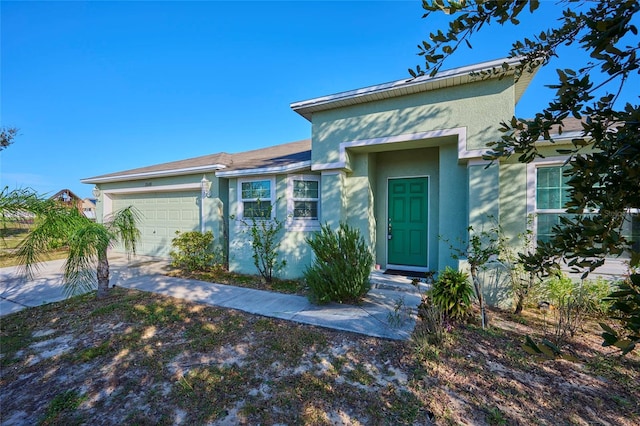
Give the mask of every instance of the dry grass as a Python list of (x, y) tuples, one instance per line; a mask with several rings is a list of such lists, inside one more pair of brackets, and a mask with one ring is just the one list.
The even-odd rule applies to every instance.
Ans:
[[(6, 222), (4, 223), (0, 223), (0, 268), (5, 267), (16, 266), (20, 264), (19, 260), (15, 255), (16, 249), (28, 233), (30, 228), (28, 224), (12, 223)], [(62, 259), (66, 257), (68, 252), (65, 248), (51, 251), (46, 256), (44, 261)]]
[(640, 414), (638, 401), (640, 361), (636, 355), (623, 359), (606, 354), (592, 328), (586, 328), (572, 346), (580, 362), (534, 359), (521, 350), (523, 335), (540, 333), (540, 316), (530, 314), (521, 319), (494, 311), (491, 330), (470, 326), (454, 329), (446, 345), (414, 354), (411, 342), (390, 341), (339, 332), (191, 303), (157, 295), (119, 288), (102, 301), (86, 295), (63, 302), (33, 308), (2, 318), (0, 339), (0, 423), (5, 424), (304, 424), (315, 425), (354, 424), (604, 424), (627, 425), (638, 424)]

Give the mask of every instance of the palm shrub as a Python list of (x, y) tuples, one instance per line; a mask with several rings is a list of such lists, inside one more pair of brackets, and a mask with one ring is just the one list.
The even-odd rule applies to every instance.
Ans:
[(320, 232), (305, 240), (311, 247), (315, 255), (314, 263), (304, 271), (304, 275), (309, 291), (309, 299), (314, 303), (322, 304), (332, 301), (343, 303), (358, 303), (370, 288), (369, 277), (374, 260), (372, 255), (363, 238), (358, 230), (342, 223), (334, 233), (328, 224), (322, 226)]
[(464, 272), (456, 270), (450, 267), (446, 267), (444, 271), (440, 272), (430, 292), (431, 299), (434, 305), (440, 308), (446, 317), (452, 320), (461, 320), (467, 317), (470, 313), (474, 291), (473, 287), (469, 284), (469, 275)]
[[(108, 249), (116, 244), (120, 243), (128, 254), (135, 254), (140, 235), (137, 225), (140, 220), (140, 213), (131, 205), (104, 218), (104, 223), (93, 222), (74, 208), (68, 208), (50, 200), (45, 200), (37, 197), (29, 200), (29, 204), (17, 211), (33, 213), (35, 217), (33, 226), (28, 234), (18, 247), (17, 255), (21, 262), (23, 274), (29, 279), (34, 278), (38, 262), (46, 260), (46, 255), (61, 239), (65, 240), (68, 247), (68, 256), (64, 266), (63, 283), (66, 295), (71, 295), (83, 293), (97, 288), (97, 297), (105, 297), (109, 292), (109, 272)], [(20, 195), (15, 200), (21, 200)]]

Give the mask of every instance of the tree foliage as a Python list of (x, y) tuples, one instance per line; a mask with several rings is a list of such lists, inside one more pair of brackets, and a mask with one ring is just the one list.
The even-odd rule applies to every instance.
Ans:
[(26, 278), (33, 279), (37, 272), (39, 263), (46, 260), (47, 253), (52, 249), (58, 247), (61, 240), (68, 248), (68, 255), (64, 268), (63, 283), (68, 296), (97, 288), (99, 297), (108, 293), (109, 275), (109, 267), (106, 250), (119, 241), (127, 252), (135, 253), (136, 244), (140, 235), (137, 225), (139, 218), (138, 213), (131, 207), (121, 210), (106, 218), (104, 225), (90, 220), (76, 209), (67, 207), (50, 199), (45, 199), (30, 189), (9, 190), (5, 188), (0, 194), (0, 213), (4, 220), (23, 220), (28, 218), (33, 221), (32, 229), (18, 247), (17, 255)]
[(94, 223), (76, 209), (67, 207), (49, 200), (40, 200), (40, 206), (36, 211), (33, 227), (23, 242), (19, 245), (17, 253), (25, 275), (29, 280), (35, 277), (39, 263), (46, 260), (46, 254), (60, 240), (65, 241), (68, 248), (68, 255), (64, 267), (63, 282), (67, 296), (97, 289), (99, 298), (105, 295), (109, 292), (109, 265), (107, 255), (108, 249), (117, 243), (121, 243), (127, 253), (135, 253), (137, 242), (141, 236), (137, 226), (140, 214), (131, 206), (116, 212), (112, 215), (106, 217), (104, 223)]
[(17, 128), (7, 127), (0, 127), (0, 152), (6, 148), (13, 143), (14, 139), (17, 134), (18, 130)]
[[(582, 120), (582, 136), (557, 151), (570, 157), (567, 161), (570, 191), (566, 209), (573, 215), (561, 217), (561, 223), (553, 229), (555, 235), (550, 241), (538, 244), (536, 252), (521, 255), (530, 270), (544, 275), (566, 263), (574, 271), (583, 273), (583, 277), (604, 263), (604, 258), (631, 252), (630, 267), (640, 266), (640, 255), (621, 231), (630, 210), (640, 208), (640, 109), (639, 104), (622, 104), (618, 100), (624, 90), (638, 90), (627, 85), (630, 77), (638, 75), (640, 70), (638, 32), (633, 20), (640, 9), (638, 0), (600, 0), (595, 2), (563, 1), (558, 9), (558, 20), (539, 19), (540, 25), (556, 24), (530, 37), (515, 41), (507, 56), (520, 59), (515, 68), (516, 78), (524, 72), (549, 63), (565, 45), (588, 53), (588, 59), (583, 63), (576, 63), (575, 69), (557, 69), (557, 83), (549, 86), (554, 92), (547, 106), (530, 118), (513, 118), (500, 123), (501, 139), (489, 144), (491, 150), (486, 158), (492, 160), (516, 155), (521, 162), (530, 162), (542, 156), (536, 143), (540, 138), (555, 143), (554, 134), (562, 135), (565, 120), (570, 117)], [(518, 25), (524, 13), (535, 13), (540, 1), (467, 1), (423, 0), (424, 18), (440, 12), (452, 15), (448, 29), (435, 31), (417, 48), (425, 61), (424, 70), (419, 66), (409, 72), (414, 76), (437, 73), (446, 58), (464, 44), (471, 48), (470, 38), (490, 23)], [(508, 68), (506, 64), (491, 74), (498, 74)], [(619, 336), (607, 336), (610, 344)]]

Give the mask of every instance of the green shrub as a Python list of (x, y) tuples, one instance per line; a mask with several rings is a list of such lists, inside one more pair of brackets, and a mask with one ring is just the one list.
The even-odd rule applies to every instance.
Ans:
[(280, 244), (281, 232), (284, 227), (284, 222), (276, 217), (272, 217), (272, 209), (275, 207), (269, 203), (264, 203), (258, 199), (257, 204), (251, 211), (256, 214), (247, 219), (239, 219), (239, 222), (244, 225), (245, 229), (250, 235), (254, 265), (265, 282), (269, 284), (273, 282), (273, 278), (285, 267), (287, 263), (285, 259), (279, 259), (280, 255), (279, 248)]
[(371, 253), (359, 231), (345, 224), (340, 224), (337, 231), (333, 232), (329, 225), (323, 225), (320, 232), (315, 234), (313, 238), (307, 238), (306, 240), (313, 250), (315, 257), (313, 264), (305, 270), (304, 276), (309, 289), (309, 299), (314, 303), (326, 303), (333, 301), (344, 303), (358, 303), (370, 288), (369, 277), (374, 260)]
[(444, 313), (440, 307), (434, 304), (430, 296), (427, 294), (422, 297), (420, 305), (418, 307), (417, 314), (419, 321), (416, 325), (412, 338), (415, 347), (421, 347), (424, 343), (436, 346), (440, 346), (444, 343), (446, 334), (445, 319)]
[(174, 249), (170, 253), (172, 260), (172, 266), (176, 267), (189, 272), (194, 271), (204, 271), (209, 269), (218, 261), (217, 257), (212, 248), (214, 237), (211, 231), (203, 233), (196, 231), (184, 232), (176, 231), (176, 237), (172, 239), (172, 245)]
[(446, 269), (438, 274), (438, 278), (430, 291), (430, 296), (434, 304), (441, 309), (446, 317), (453, 320), (463, 320), (469, 315), (471, 308), (474, 291), (473, 287), (469, 284), (469, 275), (464, 272), (455, 270), (447, 266)]
[(585, 318), (590, 315), (602, 315), (608, 309), (608, 303), (604, 300), (611, 291), (609, 283), (603, 279), (575, 281), (564, 274), (560, 273), (543, 282), (541, 298), (552, 305), (551, 316), (553, 323), (552, 331), (547, 333), (551, 341), (560, 348), (569, 337), (573, 337), (584, 322)]
[(617, 331), (613, 329), (608, 325), (604, 323), (600, 323), (604, 331), (602, 335), (604, 341), (602, 346), (615, 346), (621, 350), (623, 356), (634, 350), (640, 342), (640, 273), (632, 272), (627, 279), (619, 283), (616, 289), (606, 298), (609, 303), (612, 303), (611, 310), (611, 319), (615, 319), (619, 321), (623, 329), (622, 331)]

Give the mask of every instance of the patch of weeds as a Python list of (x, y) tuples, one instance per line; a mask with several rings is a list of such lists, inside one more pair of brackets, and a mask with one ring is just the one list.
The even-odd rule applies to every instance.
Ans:
[(352, 382), (359, 383), (363, 385), (368, 386), (375, 383), (375, 379), (366, 369), (363, 364), (356, 364), (354, 368), (346, 373), (345, 377)]
[(395, 328), (400, 328), (405, 324), (409, 317), (409, 313), (410, 309), (406, 305), (404, 298), (401, 296), (395, 301), (393, 311), (387, 314), (387, 321), (390, 327)]
[(342, 356), (337, 356), (331, 360), (331, 364), (336, 373), (339, 374), (341, 373), (343, 367), (346, 365), (348, 361), (347, 361), (346, 357)]
[(180, 378), (173, 387), (173, 393), (178, 406), (188, 411), (188, 423), (206, 424), (224, 416), (226, 412), (225, 407), (231, 406), (239, 398), (245, 395), (247, 386), (255, 386), (247, 371), (234, 366), (226, 368), (220, 368), (216, 366), (208, 366), (210, 367), (193, 369), (186, 375)]
[(265, 318), (260, 318), (253, 324), (255, 331), (260, 332), (272, 332), (277, 330), (277, 326), (275, 322), (273, 320)]
[(504, 414), (499, 408), (495, 407), (487, 407), (486, 410), (486, 415), (485, 419), (489, 425), (506, 425), (507, 421), (504, 416)]
[(418, 418), (422, 407), (421, 403), (413, 393), (405, 390), (398, 390), (392, 385), (388, 385), (383, 392), (383, 398), (389, 408), (390, 412), (384, 415), (393, 423), (410, 424), (414, 424)]
[(503, 338), (505, 335), (504, 330), (500, 328), (488, 326), (486, 328), (478, 327), (473, 325), (469, 325), (469, 328), (473, 330), (474, 333), (478, 333), (487, 337), (496, 338)]
[(206, 352), (222, 345), (227, 341), (244, 332), (247, 325), (246, 317), (242, 315), (229, 311), (229, 312), (216, 311), (221, 312), (213, 318), (203, 318), (188, 323), (184, 335), (189, 341), (189, 346), (193, 350)]
[(111, 314), (115, 312), (122, 311), (124, 307), (124, 304), (120, 302), (108, 304), (107, 305), (101, 306), (93, 310), (89, 315), (93, 317), (107, 315)]
[(100, 345), (87, 348), (80, 351), (75, 355), (75, 360), (82, 362), (88, 362), (94, 359), (107, 354), (111, 351), (111, 346), (109, 341), (104, 341)]
[(507, 343), (505, 348), (503, 354), (509, 361), (512, 365), (521, 369), (525, 369), (529, 367), (529, 358), (525, 356), (525, 354), (521, 348), (522, 347), (516, 347), (510, 343)]
[(302, 401), (312, 400), (310, 401), (321, 400), (331, 400), (334, 394), (334, 390), (331, 384), (322, 378), (308, 372), (303, 372), (296, 381), (295, 386), (292, 390)]
[(0, 366), (6, 366), (14, 363), (19, 360), (14, 358), (15, 353), (28, 347), (33, 341), (32, 335), (24, 320), (20, 316), (12, 315), (2, 319), (2, 328), (0, 334), (0, 353), (4, 356), (0, 360)]
[(130, 349), (138, 347), (142, 339), (142, 330), (138, 328), (133, 328), (121, 334), (114, 338), (114, 346), (122, 347)]
[(167, 414), (163, 414), (160, 418), (150, 418), (148, 413), (141, 411), (136, 411), (129, 414), (125, 419), (124, 424), (132, 426), (169, 426), (175, 424)]
[(239, 413), (244, 416), (248, 417), (250, 416), (254, 416), (260, 413), (260, 408), (257, 406), (251, 403), (245, 402), (245, 404), (239, 409)]
[(83, 423), (82, 419), (77, 416), (76, 409), (88, 398), (84, 395), (80, 395), (76, 390), (67, 390), (67, 391), (57, 394), (49, 403), (44, 416), (38, 423), (40, 425), (64, 425), (79, 424)]
[(293, 366), (297, 365), (301, 357), (306, 353), (320, 350), (326, 347), (327, 343), (325, 335), (318, 331), (304, 327), (297, 327), (286, 326), (278, 328), (276, 332), (272, 333), (264, 343), (265, 347), (269, 349), (269, 353), (264, 354), (264, 360), (270, 363), (275, 360), (279, 361), (288, 366)]
[(627, 408), (632, 406), (633, 404), (632, 402), (625, 398), (618, 395), (613, 394), (611, 397), (616, 403), (617, 404), (621, 407)]
[(275, 291), (290, 294), (294, 294), (299, 293), (304, 290), (304, 285), (300, 281), (292, 280), (288, 280), (274, 279), (271, 284), (271, 288)]
[(321, 425), (332, 426), (333, 424), (329, 419), (326, 413), (326, 409), (322, 407), (320, 401), (307, 401), (304, 405), (302, 413), (302, 419), (304, 424), (315, 425)]
[(166, 302), (153, 302), (147, 305), (139, 304), (134, 306), (134, 312), (137, 316), (137, 320), (147, 325), (160, 325), (173, 323), (185, 320), (185, 315), (180, 305), (168, 301)]
[(434, 342), (434, 335), (425, 330), (417, 330), (412, 334), (410, 342), (412, 351), (415, 358), (421, 361), (432, 361), (438, 363), (440, 360), (443, 350), (450, 341), (451, 337), (447, 337), (445, 340), (441, 341), (437, 338)]
[(222, 334), (221, 325), (209, 323), (196, 323), (188, 326), (185, 331), (185, 336), (189, 341), (189, 346), (193, 351), (204, 352), (209, 351), (220, 346), (223, 342), (220, 336)]

